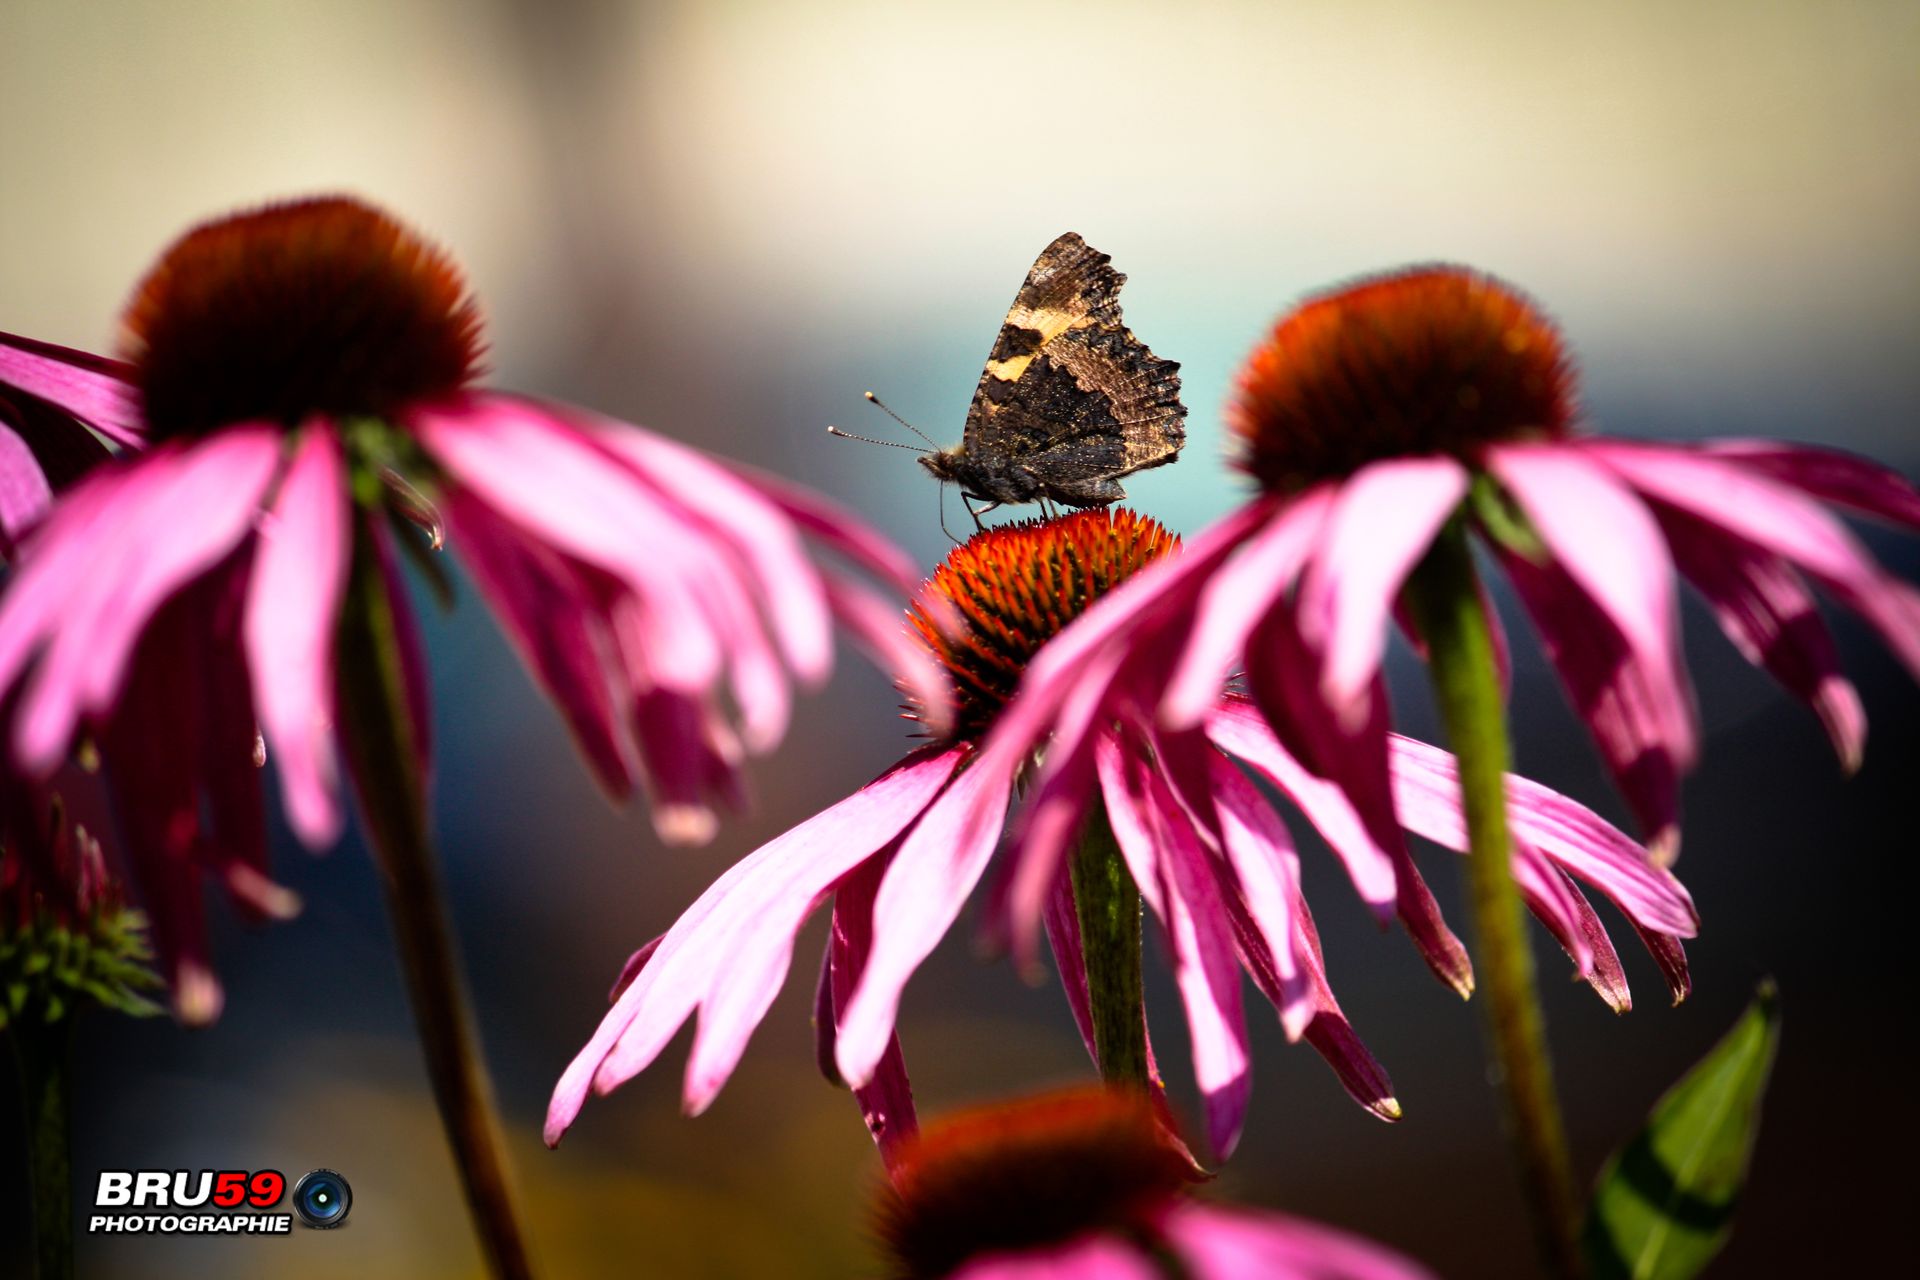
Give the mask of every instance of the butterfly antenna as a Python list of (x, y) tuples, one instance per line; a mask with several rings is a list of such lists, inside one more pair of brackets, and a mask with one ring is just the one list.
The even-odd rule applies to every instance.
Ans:
[(941, 448), (938, 444), (918, 428), (909, 423), (889, 407), (879, 400), (876, 394), (868, 390), (864, 394), (866, 400), (882, 410), (897, 423), (924, 440), (937, 451)]
[(886, 441), (846, 432), (835, 426), (829, 425), (826, 430), (830, 435), (855, 441), (919, 451), (919, 446), (898, 442)]

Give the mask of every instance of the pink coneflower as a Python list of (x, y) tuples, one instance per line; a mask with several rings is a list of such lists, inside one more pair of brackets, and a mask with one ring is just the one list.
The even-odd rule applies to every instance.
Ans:
[[(645, 432), (577, 409), (477, 387), (481, 316), (453, 262), (383, 213), (353, 199), (322, 198), (272, 206), (197, 227), (172, 246), (140, 286), (126, 317), (137, 420), (87, 419), (140, 431), (149, 451), (99, 468), (61, 500), (32, 539), (0, 610), (0, 690), (19, 690), (9, 747), (31, 774), (54, 769), (84, 730), (100, 739), (182, 1016), (196, 1022), (215, 1016), (220, 995), (206, 964), (195, 867), (209, 869), (255, 909), (276, 913), (286, 904), (265, 882), (255, 723), (278, 770), (291, 827), (312, 848), (332, 843), (343, 825), (336, 746), (336, 638), (351, 577), (365, 570), (389, 630), (376, 647), (397, 654), (414, 758), (425, 769), (425, 689), (394, 554), (446, 538), (569, 726), (598, 780), (616, 796), (644, 783), (662, 837), (695, 842), (711, 835), (715, 807), (737, 799), (742, 757), (775, 743), (787, 723), (791, 679), (812, 684), (828, 672), (834, 618), (877, 646), (913, 681), (932, 669), (898, 637), (890, 605), (809, 554), (809, 537), (898, 588), (912, 582), (910, 562), (844, 513)], [(9, 348), (1, 373), (51, 402), (61, 390), (49, 348)], [(81, 362), (68, 369), (71, 381), (102, 374)]]
[(1828, 504), (1920, 529), (1920, 493), (1878, 464), (1831, 450), (1750, 440), (1672, 444), (1585, 435), (1574, 406), (1574, 370), (1554, 325), (1529, 301), (1496, 279), (1443, 266), (1376, 278), (1311, 301), (1284, 318), (1244, 368), (1230, 418), (1243, 466), (1263, 491), (1232, 529), (1238, 554), (1185, 565), (1197, 580), (1172, 624), (1184, 635), (1184, 655), (1171, 671), (1162, 718), (1172, 726), (1199, 722), (1230, 669), (1244, 664), (1254, 697), (1289, 742), (1317, 742), (1315, 765), (1358, 790), (1384, 750), (1383, 692), (1378, 679), (1387, 622), (1409, 577), (1448, 522), (1459, 518), (1478, 533), (1507, 573), (1651, 847), (1669, 859), (1678, 848), (1678, 782), (1698, 755), (1694, 704), (1676, 630), (1675, 569), (1703, 594), (1734, 646), (1816, 710), (1849, 770), (1860, 762), (1866, 721), (1815, 604), (1810, 582), (1870, 622), (1910, 670), (1920, 673), (1920, 591), (1891, 577), (1828, 509)]
[[(1136, 970), (1141, 897), (1160, 924), (1192, 1033), (1193, 1063), (1215, 1151), (1230, 1152), (1240, 1129), (1251, 1078), (1240, 986), (1243, 967), (1276, 1008), (1289, 1034), (1319, 1049), (1357, 1100), (1385, 1119), (1400, 1114), (1385, 1075), (1353, 1034), (1331, 993), (1288, 832), (1240, 766), (1281, 790), (1333, 845), (1370, 901), (1390, 905), (1398, 889), (1417, 884), (1422, 905), (1407, 913), (1435, 960), (1465, 984), (1465, 959), (1399, 844), (1381, 845), (1341, 790), (1309, 774), (1242, 698), (1220, 698), (1201, 728), (1169, 734), (1122, 695), (1156, 659), (1150, 651), (1103, 659), (1099, 701), (1066, 706), (1049, 743), (1024, 739), (1018, 752), (994, 745), (1023, 714), (1022, 674), (1054, 652), (1051, 638), (1133, 574), (1172, 556), (1177, 542), (1155, 522), (1118, 509), (988, 529), (955, 550), (930, 581), (927, 599), (947, 602), (959, 625), (938, 629), (919, 612), (918, 632), (953, 676), (955, 733), (914, 753), (867, 787), (751, 854), (720, 878), (665, 935), (634, 956), (611, 1011), (560, 1080), (550, 1106), (546, 1139), (556, 1143), (592, 1091), (607, 1092), (649, 1065), (690, 1015), (700, 1014), (683, 1094), (690, 1112), (704, 1110), (725, 1082), (787, 973), (796, 933), (813, 910), (831, 897), (834, 923), (820, 990), (818, 1025), (829, 1072), (853, 1084), (885, 1150), (908, 1096), (893, 1024), (904, 984), (952, 925), (998, 848), (1012, 799), (1042, 745), (1049, 765), (1025, 795), (1012, 848), (989, 900), (987, 928), (1025, 953), (1042, 920), (1075, 1016), (1104, 1073), (1118, 1052), (1147, 1052), (1111, 1032), (1138, 1008), (1102, 1009), (1099, 969), (1131, 930)], [(1652, 933), (1690, 935), (1694, 924), (1686, 893), (1626, 838), (1569, 800), (1515, 782), (1516, 866), (1535, 906), (1606, 995), (1625, 1001), (1617, 958), (1568, 873), (1596, 885)], [(1401, 823), (1442, 842), (1464, 847), (1451, 761), (1444, 752), (1396, 738), (1391, 773)]]
[(99, 434), (125, 446), (141, 443), (141, 429), (128, 384), (129, 368), (113, 360), (0, 332), (0, 562), (11, 559), (22, 536), (45, 515), (54, 495), (110, 454)]
[(1151, 1107), (1136, 1093), (1094, 1087), (1027, 1098), (948, 1116), (906, 1144), (874, 1206), (875, 1230), (895, 1280), (1242, 1280), (1418, 1280), (1429, 1272), (1384, 1248), (1318, 1224), (1268, 1211), (1198, 1200), (1184, 1152), (1170, 1142)]

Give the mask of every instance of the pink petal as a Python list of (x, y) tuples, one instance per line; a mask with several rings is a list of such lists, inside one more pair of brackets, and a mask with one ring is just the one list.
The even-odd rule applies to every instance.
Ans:
[(26, 442), (4, 422), (0, 422), (0, 556), (10, 557), (21, 536), (39, 522), (51, 502), (51, 488), (41, 466)]
[(1117, 843), (1149, 907), (1163, 923), (1173, 956), (1175, 977), (1189, 1021), (1196, 1083), (1202, 1093), (1210, 1143), (1223, 1160), (1236, 1146), (1243, 1124), (1251, 1084), (1250, 1063), (1231, 922), (1198, 837), (1163, 780), (1137, 752), (1128, 752), (1107, 736), (1096, 753), (1103, 794)]
[(1313, 1017), (1311, 991), (1295, 955), (1292, 904), (1298, 895), (1299, 865), (1289, 834), (1278, 818), (1236, 766), (1217, 753), (1209, 752), (1208, 762), (1225, 852), (1251, 921), (1266, 944), (1281, 996), (1276, 1005), (1289, 1040), (1298, 1040)]
[(1619, 956), (1596, 913), (1570, 877), (1529, 848), (1528, 853), (1538, 860), (1539, 870), (1550, 876), (1571, 907), (1571, 915), (1550, 907), (1544, 895), (1528, 893), (1527, 904), (1535, 916), (1553, 932), (1576, 965), (1576, 971), (1616, 1014), (1632, 1011), (1631, 992)]
[[(874, 900), (887, 866), (881, 859), (874, 859), (853, 870), (835, 890), (827, 957), (826, 981), (830, 999), (829, 1047), (822, 1060), (829, 1063), (837, 1049), (837, 1010), (846, 1006), (862, 976), (872, 945)], [(917, 1133), (917, 1118), (898, 1034), (892, 1035), (870, 1082), (853, 1092), (868, 1128), (889, 1171), (895, 1170), (905, 1142)]]
[(1692, 768), (1698, 750), (1690, 689), (1679, 661), (1672, 560), (1657, 524), (1645, 505), (1587, 451), (1552, 445), (1503, 446), (1489, 454), (1489, 466), (1516, 497), (1558, 563), (1619, 630), (1646, 681), (1666, 748), (1682, 772)]
[(823, 680), (831, 666), (831, 635), (821, 575), (807, 555), (797, 529), (776, 503), (747, 480), (715, 460), (666, 439), (625, 424), (603, 421), (597, 435), (603, 445), (632, 464), (662, 492), (726, 538), (752, 569), (752, 581), (769, 610), (787, 660), (803, 681)]
[(820, 495), (758, 470), (734, 464), (735, 473), (804, 532), (905, 595), (910, 597), (921, 583), (918, 567), (908, 554), (848, 510)]
[(1349, 794), (1338, 785), (1309, 773), (1280, 742), (1253, 704), (1241, 698), (1223, 698), (1207, 721), (1208, 739), (1229, 755), (1245, 762), (1298, 806), (1344, 864), (1362, 900), (1379, 907), (1393, 904), (1397, 888), (1392, 858), (1359, 815)]
[[(0, 608), (0, 623), (20, 627), (29, 646), (35, 640), (25, 632), (38, 629), (48, 649), (24, 696), (16, 726), (16, 754), (31, 770), (47, 769), (65, 754), (79, 716), (110, 706), (139, 633), (168, 596), (228, 554), (248, 532), (280, 457), (280, 433), (268, 427), (232, 427), (188, 448), (144, 457), (126, 469), (102, 478), (113, 492), (114, 509), (102, 512), (93, 505), (103, 492), (95, 487), (73, 524), (51, 518), (44, 531), (50, 559), (78, 577), (54, 592), (64, 597), (53, 616), (18, 618)], [(70, 533), (88, 538), (87, 546), (53, 553), (53, 545)], [(7, 682), (6, 660), (0, 657), (0, 685)], [(23, 570), (20, 590), (25, 592), (27, 571)]]
[[(1396, 1123), (1403, 1115), (1387, 1073), (1353, 1031), (1329, 985), (1317, 929), (1303, 895), (1296, 894), (1292, 916), (1295, 930), (1295, 951), (1309, 982), (1315, 1013), (1303, 1037), (1326, 1061), (1350, 1095), (1377, 1118)], [(1249, 969), (1257, 984), (1276, 1004), (1277, 978), (1263, 959)]]
[[(869, 1083), (892, 1035), (899, 999), (907, 980), (944, 937), (981, 876), (998, 843), (1013, 782), (1012, 772), (994, 769), (981, 753), (973, 758), (906, 837), (886, 873), (874, 905), (874, 940), (868, 963), (842, 1019), (837, 1058), (843, 1077), (856, 1087)], [(1001, 815), (1001, 822), (976, 822), (976, 806), (979, 813)]]
[(669, 845), (693, 847), (709, 843), (718, 830), (715, 802), (735, 811), (744, 807), (744, 783), (739, 770), (744, 754), (733, 732), (707, 700), (664, 687), (653, 687), (632, 696), (631, 703), (640, 772), (648, 797), (653, 825), (661, 840)]
[(466, 486), (490, 506), (554, 548), (609, 572), (628, 586), (638, 602), (630, 620), (644, 651), (646, 673), (659, 683), (690, 692), (707, 689), (719, 675), (725, 646), (713, 629), (696, 583), (708, 574), (732, 572), (705, 533), (685, 525), (654, 491), (582, 432), (559, 418), (512, 400), (486, 399), (466, 402), (457, 409), (418, 410), (413, 425), (423, 444)]
[(1869, 459), (1838, 450), (1758, 439), (1754, 440), (1713, 440), (1700, 445), (1700, 452), (1734, 462), (1830, 503), (1840, 504), (1906, 527), (1920, 529), (1920, 492), (1902, 475)]
[(565, 559), (522, 532), (462, 488), (453, 485), (444, 496), (443, 511), (453, 547), (496, 616), (507, 639), (561, 713), (601, 786), (618, 798), (631, 790), (630, 745), (617, 705), (630, 696), (604, 619), (580, 586)]
[(1683, 945), (1677, 937), (1642, 928), (1636, 922), (1635, 927), (1644, 945), (1661, 969), (1667, 983), (1672, 1002), (1676, 1006), (1684, 1001), (1691, 992), (1691, 980)]
[(1247, 541), (1243, 550), (1210, 577), (1198, 600), (1195, 624), (1161, 703), (1160, 716), (1169, 727), (1182, 728), (1200, 723), (1216, 703), (1229, 670), (1241, 660), (1250, 633), (1275, 600), (1292, 586), (1321, 532), (1337, 490), (1323, 484), (1295, 498)]
[[(1505, 776), (1509, 823), (1515, 840), (1531, 845), (1567, 872), (1601, 890), (1641, 926), (1684, 937), (1695, 936), (1698, 920), (1690, 897), (1674, 876), (1654, 863), (1646, 850), (1582, 805), (1539, 784), (1510, 773)], [(1465, 848), (1465, 837), (1459, 814), (1459, 783), (1453, 756), (1441, 749), (1395, 734), (1391, 741), (1396, 804), (1408, 828), (1457, 850)]]
[(1497, 549), (1507, 574), (1533, 620), (1575, 710), (1587, 724), (1613, 778), (1653, 848), (1669, 861), (1677, 852), (1679, 840), (1679, 767), (1659, 710), (1660, 695), (1611, 620), (1558, 564), (1539, 565)]
[(1755, 549), (1745, 541), (1720, 534), (1716, 527), (1675, 511), (1662, 512), (1662, 524), (1681, 572), (1708, 600), (1724, 632), (1748, 660), (1764, 669), (1819, 714), (1848, 773), (1858, 769), (1865, 749), (1866, 717), (1855, 689), (1841, 674), (1838, 653), (1800, 574), (1780, 557)]
[(1193, 1280), (1243, 1280), (1255, 1276), (1268, 1280), (1432, 1280), (1431, 1273), (1410, 1260), (1370, 1242), (1315, 1223), (1270, 1212), (1189, 1203), (1172, 1210), (1163, 1222), (1162, 1232)]
[[(1047, 899), (1055, 885), (1070, 845), (1079, 835), (1095, 787), (1094, 752), (1102, 736), (1108, 693), (1124, 655), (1117, 650), (1094, 655), (1083, 669), (1081, 681), (1067, 688), (1040, 772), (1030, 788), (1022, 812), (1015, 821), (1009, 849), (1012, 882), (1005, 901), (1006, 927), (1012, 939), (1016, 963), (1030, 973), (1036, 964), (1034, 935)], [(998, 769), (1019, 769), (1029, 754), (1018, 739), (999, 741), (991, 734), (981, 756)]]
[(136, 447), (144, 442), (145, 433), (130, 382), (131, 366), (87, 353), (0, 332), (0, 384), (13, 386), (60, 408), (122, 444)]
[(1297, 614), (1303, 638), (1324, 658), (1321, 687), (1326, 698), (1350, 729), (1366, 717), (1364, 704), (1385, 651), (1386, 624), (1403, 583), (1466, 493), (1469, 478), (1463, 465), (1449, 457), (1397, 459), (1368, 465), (1342, 485), (1301, 583)]
[[(964, 758), (963, 749), (916, 754), (852, 796), (768, 843), (723, 874), (675, 923), (556, 1084), (544, 1134), (549, 1145), (556, 1144), (577, 1115), (591, 1087), (607, 1093), (648, 1065), (697, 1007), (728, 982), (754, 981), (763, 988), (770, 968), (783, 975), (795, 933), (818, 898), (851, 869), (891, 842), (922, 813)], [(739, 952), (747, 939), (758, 943), (761, 973), (749, 973)]]
[(333, 641), (340, 599), (345, 586), (350, 546), (345, 464), (337, 439), (330, 427), (313, 427), (303, 432), (270, 514), (262, 521), (242, 626), (260, 728), (278, 772), (291, 828), (308, 847), (325, 848), (339, 837), (342, 821), (333, 733)]
[(1913, 674), (1920, 679), (1920, 592), (1885, 572), (1844, 525), (1815, 501), (1738, 463), (1681, 448), (1589, 442), (1586, 450), (1646, 494), (1800, 566), (1836, 598), (1866, 619)]
[(1037, 1247), (1017, 1252), (996, 1252), (975, 1257), (951, 1273), (947, 1280), (1163, 1280), (1165, 1274), (1138, 1247), (1107, 1235), (1089, 1235), (1063, 1245)]

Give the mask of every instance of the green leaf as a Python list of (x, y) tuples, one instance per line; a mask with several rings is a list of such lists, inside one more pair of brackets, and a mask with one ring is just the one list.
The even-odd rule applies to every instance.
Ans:
[(1775, 987), (1770, 979), (1759, 985), (1753, 1002), (1733, 1029), (1655, 1105), (1646, 1127), (1610, 1159), (1600, 1175), (1581, 1242), (1596, 1280), (1685, 1280), (1698, 1274), (1728, 1240), (1759, 1123), (1760, 1104), (1777, 1047), (1779, 1024)]

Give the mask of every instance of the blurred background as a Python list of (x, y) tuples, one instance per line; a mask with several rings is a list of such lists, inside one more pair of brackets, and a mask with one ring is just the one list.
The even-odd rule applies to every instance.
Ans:
[[(0, 10), (0, 328), (106, 350), (127, 290), (164, 243), (195, 220), (272, 197), (349, 188), (438, 236), (466, 265), (491, 318), (493, 383), (578, 401), (819, 487), (862, 511), (931, 566), (944, 551), (933, 484), (906, 455), (829, 440), (824, 424), (889, 434), (859, 397), (870, 386), (935, 438), (955, 441), (985, 352), (1033, 255), (1069, 228), (1116, 258), (1134, 331), (1183, 366), (1191, 439), (1181, 463), (1129, 482), (1137, 507), (1191, 533), (1238, 501), (1218, 426), (1232, 370), (1269, 323), (1302, 294), (1377, 268), (1448, 258), (1500, 273), (1546, 302), (1581, 358), (1590, 419), (1620, 435), (1771, 434), (1854, 448), (1920, 471), (1920, 6), (1893, 4), (969, 4), (616, 3), (610, 0), (73, 3), (9, 0)], [(873, 1275), (861, 1206), (878, 1170), (852, 1102), (814, 1073), (807, 1013), (821, 921), (803, 936), (789, 988), (711, 1113), (685, 1120), (676, 1100), (685, 1037), (642, 1079), (593, 1106), (557, 1153), (537, 1142), (547, 1089), (595, 1024), (618, 966), (732, 860), (880, 772), (907, 742), (885, 683), (851, 659), (757, 773), (757, 808), (702, 852), (670, 850), (595, 793), (556, 722), (468, 592), (452, 614), (428, 614), (440, 749), (436, 811), (457, 924), (545, 1273), (712, 1277)], [(1910, 1253), (1913, 921), (1895, 870), (1912, 858), (1920, 694), (1850, 618), (1835, 623), (1874, 730), (1865, 771), (1843, 781), (1814, 719), (1748, 670), (1695, 608), (1687, 625), (1710, 743), (1689, 791), (1684, 875), (1704, 914), (1692, 1001), (1667, 1009), (1655, 968), (1621, 939), (1640, 1008), (1617, 1019), (1581, 987), (1550, 984), (1550, 1029), (1580, 1165), (1590, 1171), (1772, 973), (1781, 986), (1785, 1037), (1748, 1196), (1719, 1275), (1839, 1272)], [(314, 859), (277, 831), (277, 870), (308, 902), (301, 919), (265, 932), (222, 929), (228, 1012), (207, 1032), (97, 1018), (83, 1029), (76, 1173), (84, 1202), (99, 1168), (337, 1168), (357, 1192), (345, 1229), (268, 1240), (82, 1240), (83, 1270), (103, 1276), (469, 1276), (479, 1271), (411, 1032), (373, 871), (356, 839)], [(1371, 1233), (1458, 1277), (1526, 1274), (1525, 1230), (1483, 1072), (1475, 1014), (1432, 981), (1403, 936), (1380, 936), (1327, 857), (1306, 853), (1333, 981), (1357, 1027), (1392, 1073), (1407, 1118), (1386, 1127), (1351, 1105), (1316, 1057), (1255, 1012), (1257, 1080), (1248, 1134), (1219, 1191)], [(901, 1027), (923, 1112), (1087, 1074), (1061, 995), (973, 956), (959, 930), (909, 988)], [(1551, 676), (1523, 643), (1514, 692), (1520, 765), (1618, 819), (1621, 814)], [(0, 1106), (0, 1274), (26, 1267), (19, 1117)], [(1182, 1023), (1161, 967), (1149, 988), (1164, 1062), (1189, 1101)], [(1398, 652), (1394, 690), (1409, 726), (1433, 734), (1418, 671)], [(1896, 569), (1920, 574), (1920, 547), (1867, 533)], [(1457, 923), (1457, 879), (1422, 852)]]

